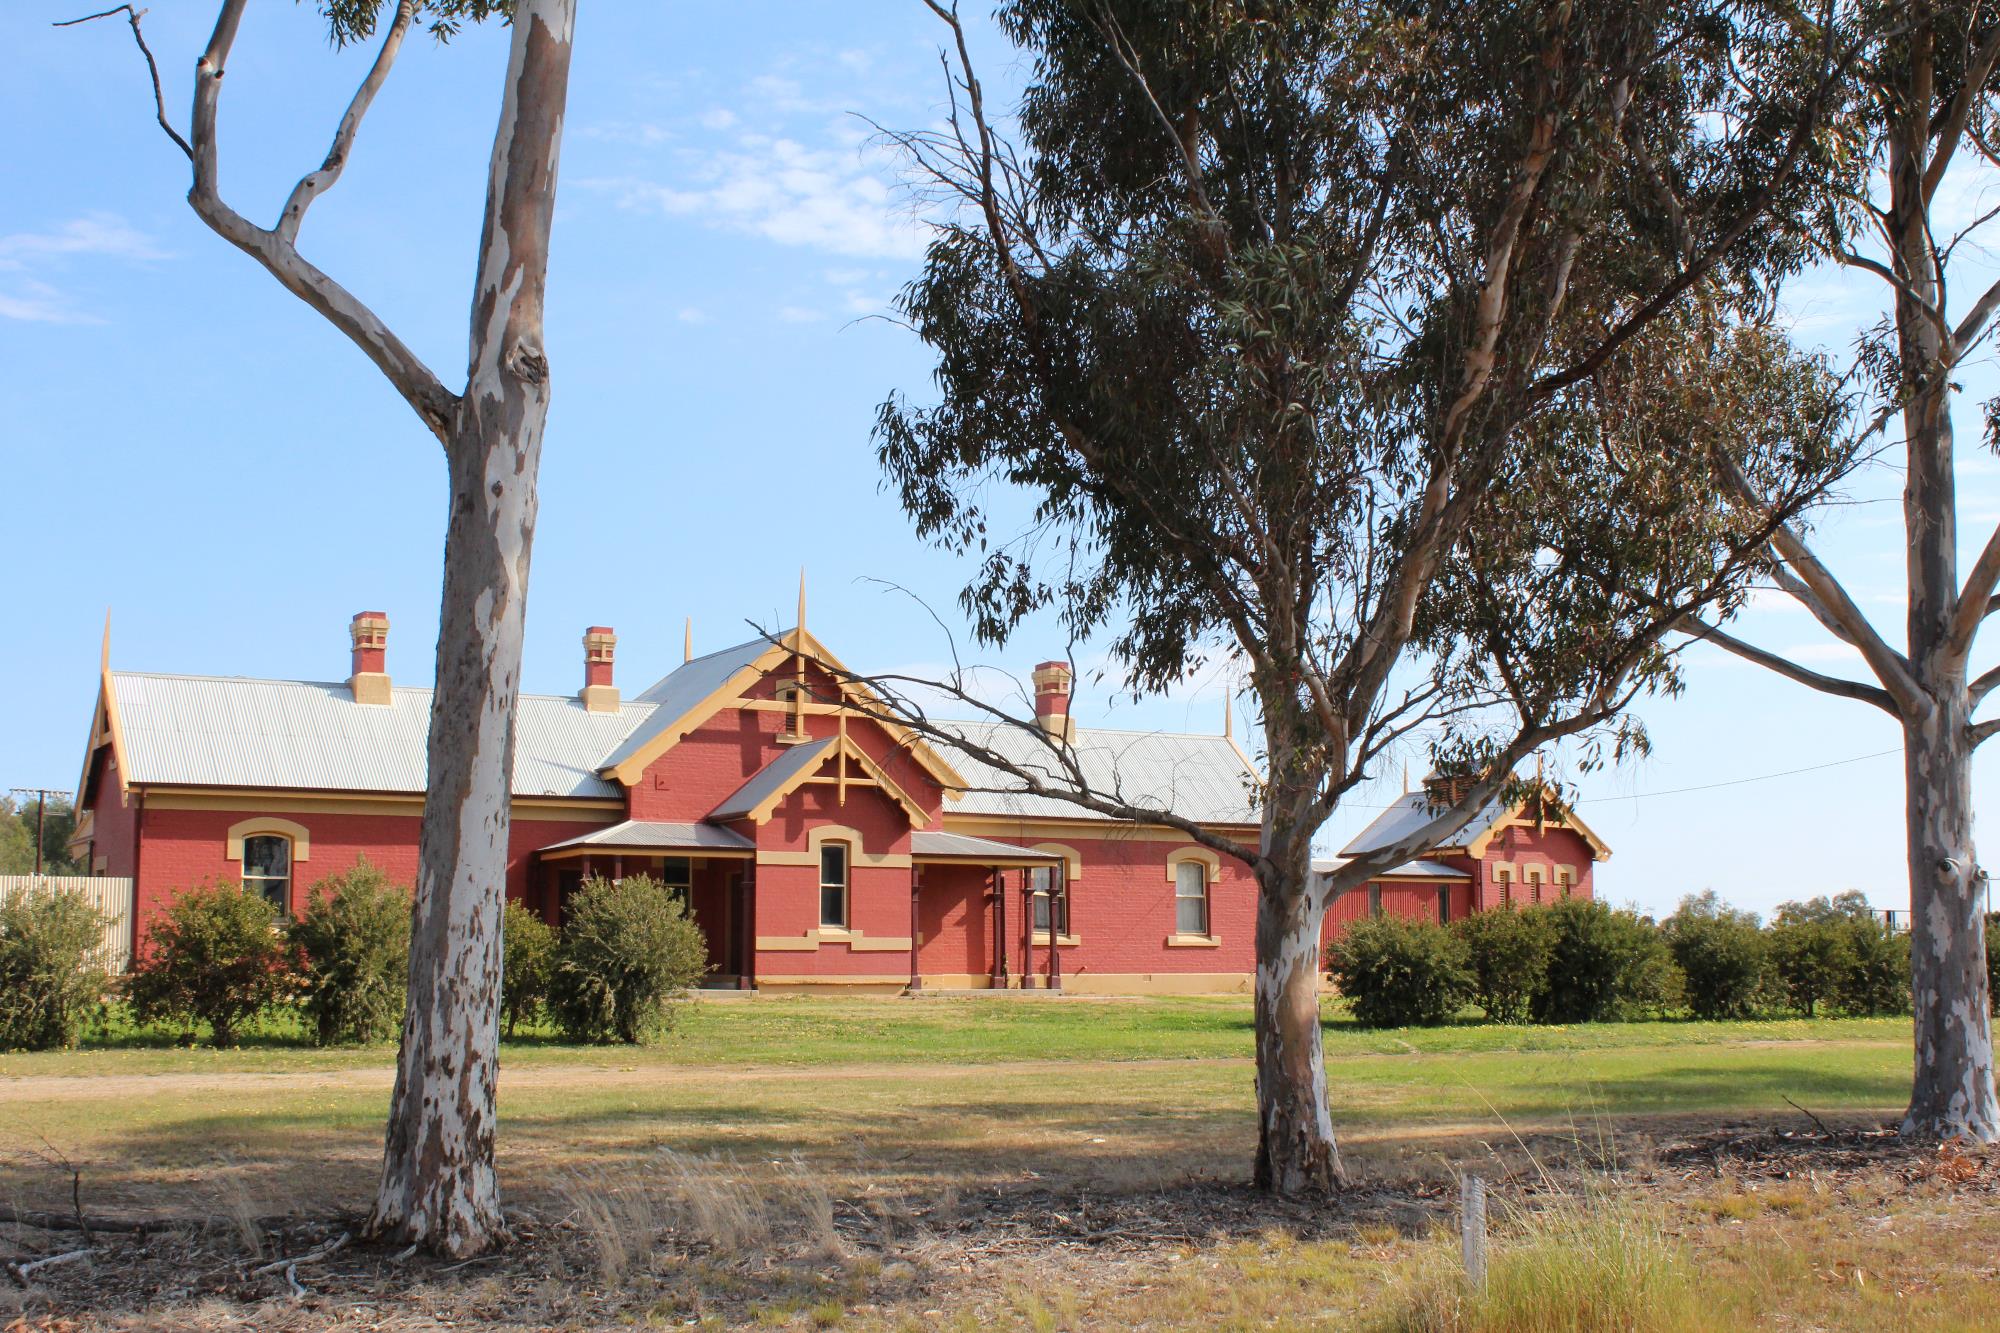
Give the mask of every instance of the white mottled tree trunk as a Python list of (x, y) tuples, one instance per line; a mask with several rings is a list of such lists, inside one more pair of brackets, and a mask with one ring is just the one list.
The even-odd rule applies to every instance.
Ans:
[[(1325, 908), (1311, 882), (1310, 843), (1314, 832), (1297, 815), (1310, 793), (1285, 722), (1272, 720), (1265, 726), (1270, 768), (1261, 835), (1264, 864), (1259, 870), (1254, 1011), (1259, 1131), (1254, 1176), (1255, 1187), (1282, 1195), (1332, 1190), (1343, 1178), (1329, 1109), (1322, 1044), (1319, 983), (1321, 926)], [(1266, 699), (1267, 718), (1281, 710)]]
[(1911, 949), (1915, 1060), (1911, 1099), (1902, 1130), (1907, 1134), (1991, 1142), (2000, 1137), (2000, 1106), (1996, 1106), (1991, 1019), (1980, 884), (1972, 834), (1970, 749), (1962, 710), (1941, 706), (1906, 728), (1906, 813), (1912, 916)]
[(451, 488), (435, 692), (428, 745), (429, 768), (410, 956), (409, 999), (370, 1235), (456, 1257), (479, 1253), (504, 1235), (494, 1157), (501, 962), (500, 928), (508, 855), (514, 727), (536, 506), (536, 481), (549, 395), (549, 372), (543, 345), (543, 297), (575, 12), (574, 0), (521, 0), (515, 11), (504, 99), (494, 146), (471, 323), (468, 383), (446, 438)]

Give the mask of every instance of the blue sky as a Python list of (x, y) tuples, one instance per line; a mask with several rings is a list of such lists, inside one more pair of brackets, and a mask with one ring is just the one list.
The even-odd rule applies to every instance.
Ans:
[[(897, 582), (947, 615), (967, 570), (921, 545), (879, 482), (868, 432), (890, 390), (926, 391), (925, 352), (882, 314), (915, 265), (922, 237), (861, 115), (898, 127), (927, 122), (938, 106), (937, 28), (917, 0), (742, 0), (732, 5), (586, 5), (580, 21), (550, 285), (548, 338), (557, 383), (543, 468), (525, 681), (536, 692), (574, 691), (586, 624), (618, 628), (620, 680), (632, 690), (678, 663), (684, 617), (693, 617), (698, 652), (789, 618), (801, 565), (808, 569), (812, 627), (857, 667), (924, 670), (947, 659), (945, 639), (924, 609), (880, 584)], [(416, 682), (431, 668), (445, 492), (439, 449), (362, 357), (256, 267), (205, 230), (185, 207), (186, 163), (154, 126), (142, 67), (122, 24), (52, 30), (79, 9), (21, 0), (0, 13), (13, 76), (0, 85), (0, 181), (0, 447), (14, 575), (0, 679), (0, 777), (7, 785), (72, 783), (89, 719), (102, 618), (113, 611), (113, 661), (119, 668), (332, 679), (346, 674), (346, 618), (364, 608), (390, 612), (392, 673)], [(1885, 907), (1905, 904), (1898, 731), (1867, 706), (1825, 699), (1711, 650), (1691, 656), (1687, 696), (1641, 706), (1657, 747), (1648, 761), (1582, 780), (1583, 814), (1617, 850), (1600, 872), (1602, 893), (1658, 910), (1703, 887), (1761, 911), (1788, 897), (1859, 887)], [(343, 181), (316, 206), (301, 241), (307, 254), (372, 304), (451, 383), (462, 379), (467, 301), (505, 34), (470, 30), (446, 49), (414, 39), (373, 111)], [(309, 7), (255, 5), (233, 63), (222, 110), (224, 192), (254, 219), (269, 220), (294, 179), (314, 164), (370, 53), (332, 51)], [(1899, 476), (1884, 468), (1860, 480), (1818, 541), (1893, 641), (1901, 635)], [(1225, 689), (1217, 667), (1168, 699), (1114, 703), (1106, 686), (1079, 690), (1079, 717), (1111, 725), (1219, 730)], [(1842, 276), (1813, 275), (1789, 302), (1801, 335), (1842, 349), (1877, 310), (1878, 292)], [(145, 20), (178, 122), (211, 8), (157, 6)], [(1976, 449), (1977, 410), (1963, 407), (1965, 540), (1974, 547), (2000, 515), (2000, 464)], [(1831, 669), (1852, 659), (1799, 612), (1762, 598), (1745, 632)], [(1340, 844), (1401, 788), (1397, 764), (1338, 815), (1325, 839)], [(993, 660), (1021, 674), (1062, 642), (1044, 627)], [(1019, 79), (1012, 56), (982, 32), (991, 84)], [(1813, 771), (1699, 791), (1681, 790), (1801, 769)], [(1983, 363), (1966, 380), (1975, 397), (1993, 378)]]

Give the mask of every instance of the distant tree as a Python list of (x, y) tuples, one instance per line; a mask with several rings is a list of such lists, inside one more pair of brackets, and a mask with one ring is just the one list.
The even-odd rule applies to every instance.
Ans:
[(88, 873), (88, 868), (71, 855), (68, 844), (75, 830), (76, 816), (72, 802), (65, 795), (48, 798), (45, 810), (38, 812), (37, 798), (30, 796), (23, 798), (0, 795), (0, 874), (28, 874), (36, 869), (35, 840), (38, 818), (42, 828), (42, 871), (50, 875), (79, 875)]
[[(1149, 0), (1010, 0), (998, 22), (1032, 68), (1015, 146), (988, 107), (955, 6), (926, 0), (949, 28), (951, 97), (943, 129), (896, 135), (939, 205), (938, 233), (900, 309), (936, 354), (937, 403), (886, 402), (877, 423), (880, 458), (920, 534), (979, 562), (962, 600), (983, 642), (1002, 643), (1033, 613), (1053, 608), (1074, 639), (1106, 631), (1124, 684), (1138, 693), (1171, 689), (1211, 655), (1243, 658), (1262, 724), (1261, 836), (1253, 847), (1091, 774), (1076, 749), (1051, 734), (1029, 760), (992, 748), (974, 751), (1017, 784), (1114, 816), (1167, 825), (1250, 866), (1259, 882), (1255, 994), (1260, 1186), (1286, 1193), (1329, 1187), (1339, 1173), (1320, 1042), (1316, 943), (1327, 902), (1456, 830), (1486, 802), (1518, 793), (1514, 766), (1556, 739), (1589, 736), (1585, 765), (1643, 748), (1643, 731), (1617, 719), (1635, 695), (1680, 685), (1663, 639), (1690, 609), (1730, 610), (1766, 527), (1729, 509), (1700, 441), (1758, 423), (1760, 485), (1804, 499), (1846, 461), (1824, 430), (1836, 389), (1760, 321), (1762, 284), (1796, 253), (1785, 217), (1799, 160), (1821, 151), (1812, 127), (1830, 50), (1791, 41), (1787, 7), (1672, 0), (1552, 6), (1483, 3), (1150, 4)], [(1442, 731), (1432, 758), (1458, 780), (1421, 828), (1318, 882), (1309, 873), (1311, 839), (1337, 805), (1397, 745)], [(870, 678), (922, 730), (919, 681)], [(961, 677), (944, 691), (987, 718), (1009, 721)], [(1006, 534), (1012, 489), (1026, 492), (1024, 528)]]
[(1868, 919), (1874, 915), (1864, 894), (1857, 890), (1847, 890), (1829, 897), (1824, 895), (1808, 899), (1781, 903), (1774, 913), (1774, 925), (1795, 922), (1837, 922), (1856, 919)]
[(1773, 973), (1789, 1004), (1805, 1017), (1812, 1017), (1836, 998), (1842, 980), (1856, 965), (1845, 917), (1824, 918), (1780, 915), (1769, 929), (1768, 945)]
[[(220, 196), (218, 111), (228, 60), (250, 0), (224, 0), (206, 50), (197, 62), (191, 129), (185, 139), (171, 125), (137, 11), (127, 4), (93, 18), (124, 13), (152, 71), (157, 120), (194, 166), (189, 203), (200, 218), (358, 346), (394, 386), (444, 448), (450, 492), (441, 611), (405, 1024), (370, 1235), (459, 1257), (482, 1252), (505, 1233), (493, 1163), (501, 969), (500, 922), (506, 874), (512, 761), (538, 469), (550, 392), (543, 305), (576, 0), (319, 0), (336, 46), (382, 35), (377, 56), (341, 119), (323, 163), (298, 180), (269, 229), (254, 224)], [(425, 18), (441, 40), (463, 23), (495, 17), (512, 23), (512, 40), (488, 176), (485, 216), (476, 256), (465, 389), (455, 393), (364, 303), (302, 255), (296, 244), (307, 210), (342, 174), (364, 117), (386, 81), (410, 28)]]
[(1731, 908), (1711, 889), (1683, 898), (1676, 912), (1662, 924), (1664, 939), (1684, 981), (1684, 1000), (1694, 1017), (1706, 1019), (1740, 1019), (1754, 1015), (1767, 987), (1770, 946), (1754, 914)]
[[(1828, 159), (1828, 204), (1817, 213), (1816, 250), (1830, 261), (1880, 282), (1885, 317), (1859, 330), (1860, 364), (1875, 392), (1874, 430), (1900, 423), (1900, 439), (1885, 439), (1902, 493), (1906, 613), (1899, 640), (1879, 629), (1847, 584), (1821, 556), (1804, 524), (1779, 522), (1772, 540), (1770, 579), (1862, 660), (1868, 680), (1830, 673), (1697, 622), (1692, 632), (1809, 688), (1874, 706), (1895, 720), (1904, 734), (1906, 850), (1911, 906), (1916, 1061), (1904, 1132), (2000, 1141), (1982, 910), (1982, 875), (1973, 840), (1972, 755), (2000, 729), (2000, 719), (1974, 720), (2000, 682), (2000, 665), (1973, 675), (1974, 642), (2000, 602), (2000, 525), (1959, 509), (1955, 418), (1970, 366), (1989, 355), (2000, 291), (1987, 268), (1996, 213), (1963, 205), (1990, 181), (2000, 123), (2000, 9), (1985, 0), (1926, 0), (1908, 5), (1849, 0), (1796, 14), (1802, 30), (1824, 24), (1861, 32), (1867, 45), (1841, 87), (1827, 137), (1854, 150)], [(1723, 469), (1745, 510), (1770, 519), (1780, 506), (1759, 482)], [(1960, 574), (1960, 518), (1989, 530), (1977, 556)], [(1993, 400), (1974, 434), (1988, 447), (2000, 443), (2000, 400)]]

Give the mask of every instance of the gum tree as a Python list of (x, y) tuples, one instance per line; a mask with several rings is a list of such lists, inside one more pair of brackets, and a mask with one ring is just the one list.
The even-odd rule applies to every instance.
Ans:
[[(1902, 456), (1906, 610), (1900, 645), (1874, 624), (1799, 523), (1777, 526), (1771, 548), (1771, 578), (1835, 639), (1857, 651), (1869, 680), (1820, 671), (1700, 622), (1692, 632), (1806, 687), (1880, 708), (1902, 727), (1905, 753), (1905, 832), (1911, 901), (1915, 1068), (1904, 1133), (1992, 1142), (2000, 1138), (2000, 1106), (1996, 1101), (1981, 870), (1974, 847), (1971, 766), (1974, 750), (2000, 730), (2000, 720), (1975, 717), (2000, 682), (2000, 666), (1975, 675), (1971, 665), (1977, 636), (2000, 604), (2000, 528), (1990, 530), (1970, 567), (1960, 574), (1956, 414), (1967, 368), (1990, 342), (2000, 310), (2000, 286), (1989, 269), (1954, 292), (1991, 243), (1993, 214), (1977, 196), (2000, 161), (1995, 72), (2000, 56), (2000, 7), (1987, 2), (1855, 6), (1846, 19), (1867, 32), (1868, 44), (1843, 87), (1836, 130), (1856, 147), (1851, 169), (1836, 176), (1814, 240), (1826, 259), (1880, 284), (1888, 317), (1860, 338), (1862, 358), (1881, 404), (1875, 428), (1901, 433), (1886, 446)], [(1774, 513), (1773, 496), (1724, 462), (1738, 502), (1761, 519)], [(2000, 399), (1985, 404), (1983, 443), (2000, 445)]]
[[(335, 130), (326, 158), (296, 183), (268, 229), (250, 220), (221, 194), (218, 136), (221, 90), (248, 0), (226, 0), (195, 70), (192, 120), (185, 138), (172, 126), (137, 11), (126, 5), (91, 18), (124, 15), (152, 73), (157, 120), (193, 164), (189, 203), (200, 219), (346, 336), (377, 366), (443, 447), (450, 493), (434, 698), (427, 746), (428, 776), (413, 913), (408, 1003), (386, 1136), (383, 1172), (368, 1230), (377, 1237), (457, 1256), (479, 1253), (504, 1235), (494, 1158), (502, 909), (506, 874), (514, 729), (540, 452), (550, 392), (549, 363), (543, 340), (543, 301), (576, 0), (327, 0), (321, 7), (337, 45), (377, 38), (377, 54)], [(413, 27), (423, 21), (442, 39), (464, 22), (498, 17), (512, 26), (477, 253), (464, 390), (453, 392), (365, 303), (300, 253), (297, 239), (310, 207), (342, 175), (366, 115)]]
[[(950, 99), (942, 129), (896, 135), (940, 210), (925, 267), (900, 304), (936, 357), (937, 401), (885, 403), (877, 430), (883, 467), (921, 535), (980, 562), (962, 600), (983, 642), (1002, 643), (1029, 615), (1052, 608), (1075, 638), (1106, 631), (1133, 691), (1169, 689), (1211, 653), (1241, 655), (1261, 717), (1261, 837), (1249, 848), (1102, 781), (1067, 739), (1049, 734), (1035, 747), (965, 745), (1027, 788), (1123, 817), (1171, 825), (1250, 866), (1257, 879), (1257, 1184), (1283, 1194), (1329, 1187), (1340, 1175), (1321, 1053), (1316, 963), (1326, 902), (1445, 837), (1487, 801), (1524, 793), (1513, 769), (1536, 748), (1574, 736), (1592, 763), (1645, 743), (1621, 712), (1638, 693), (1679, 687), (1666, 639), (1676, 619), (1701, 607), (1729, 615), (1767, 524), (1724, 505), (1701, 442), (1737, 419), (1761, 423), (1744, 463), (1790, 513), (1843, 459), (1826, 434), (1836, 387), (1758, 323), (1762, 278), (1794, 262), (1794, 237), (1767, 221), (1788, 207), (1833, 53), (1798, 44), (1757, 6), (1650, 2), (1537, 6), (1013, 0), (998, 21), (1032, 68), (1012, 134), (989, 109), (955, 8), (925, 0), (948, 26)], [(1452, 784), (1424, 827), (1315, 881), (1310, 840), (1372, 765), (1422, 732)], [(922, 717), (920, 682), (873, 677), (877, 692), (942, 740), (955, 729)], [(1024, 494), (1030, 518), (1010, 535), (996, 493)], [(962, 679), (945, 691), (998, 721)]]

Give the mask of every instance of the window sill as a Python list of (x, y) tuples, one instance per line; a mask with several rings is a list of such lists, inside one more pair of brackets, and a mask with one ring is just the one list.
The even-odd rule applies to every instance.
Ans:
[(1210, 935), (1178, 934), (1166, 936), (1165, 945), (1170, 948), (1219, 948), (1222, 943), (1221, 937)]
[(782, 746), (790, 746), (808, 743), (815, 738), (807, 734), (791, 733), (787, 732), (778, 734), (773, 738), (775, 743)]
[[(1057, 937), (1057, 943), (1062, 947), (1075, 947), (1080, 946), (1081, 942), (1080, 936), (1073, 934), (1066, 933)], [(1037, 947), (1047, 947), (1050, 943), (1050, 936), (1048, 932), (1039, 930), (1032, 933), (1032, 944)]]

